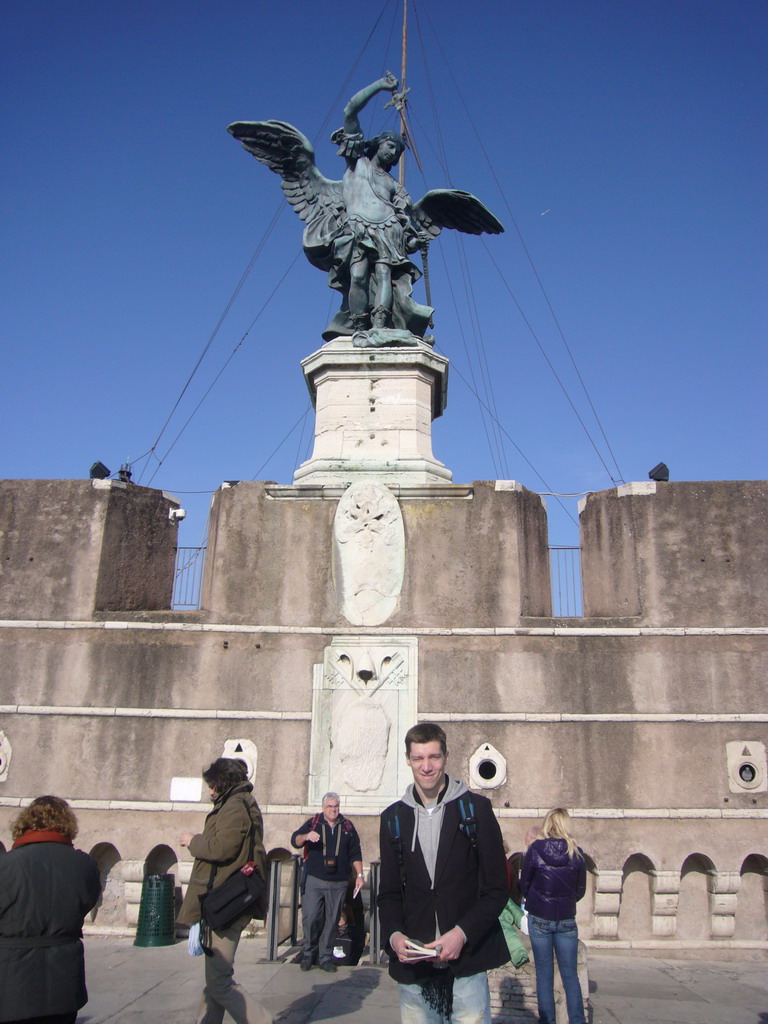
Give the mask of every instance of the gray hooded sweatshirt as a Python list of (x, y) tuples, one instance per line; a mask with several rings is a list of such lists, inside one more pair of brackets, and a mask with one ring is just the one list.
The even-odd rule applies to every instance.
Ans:
[(402, 798), (402, 802), (414, 810), (415, 822), (413, 837), (412, 852), (415, 851), (417, 839), (432, 883), (434, 886), (436, 861), (445, 805), (468, 792), (468, 788), (461, 780), (449, 779), (447, 789), (441, 801), (427, 808), (416, 799), (414, 792), (415, 783), (409, 784)]

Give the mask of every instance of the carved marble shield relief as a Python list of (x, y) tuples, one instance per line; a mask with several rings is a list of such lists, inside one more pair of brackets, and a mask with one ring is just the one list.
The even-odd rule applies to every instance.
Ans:
[(337, 596), (343, 615), (352, 625), (378, 625), (384, 623), (396, 609), (404, 577), (405, 555), (404, 529), (401, 510), (392, 492), (384, 485), (368, 481), (360, 481), (350, 486), (341, 498), (335, 515), (333, 546), (333, 570)]
[(416, 721), (418, 647), (415, 637), (336, 637), (325, 650), (323, 664), (315, 667), (313, 699), (309, 803), (316, 803), (327, 790), (335, 790), (358, 806), (381, 806), (399, 796), (408, 780), (401, 749), (404, 732)]

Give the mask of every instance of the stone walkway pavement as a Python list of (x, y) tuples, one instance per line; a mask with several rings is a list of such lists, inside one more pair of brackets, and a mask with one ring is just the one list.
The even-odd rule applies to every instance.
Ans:
[[(589, 955), (591, 1024), (768, 1024), (768, 961), (758, 953), (737, 962), (716, 962), (616, 954), (593, 953)], [(78, 1024), (192, 1024), (202, 984), (203, 963), (188, 956), (185, 942), (162, 948), (136, 948), (129, 939), (89, 937), (85, 940), (87, 981), (91, 1000), (78, 1016)], [(354, 968), (340, 967), (334, 976), (315, 970), (303, 973), (292, 962), (264, 963), (265, 942), (258, 938), (243, 941), (236, 960), (236, 976), (242, 985), (285, 1024), (331, 1021), (398, 1024), (397, 990), (384, 969), (364, 962)]]
[(591, 1024), (768, 1024), (768, 960), (763, 956), (731, 962), (662, 958), (628, 954), (621, 955), (591, 953), (589, 957), (591, 1003), (593, 1008)]

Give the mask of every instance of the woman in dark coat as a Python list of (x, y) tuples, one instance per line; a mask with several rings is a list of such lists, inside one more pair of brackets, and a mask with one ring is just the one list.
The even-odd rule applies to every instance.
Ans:
[(521, 871), (520, 886), (528, 914), (529, 935), (534, 956), (536, 975), (538, 1010), (541, 1024), (556, 1024), (554, 989), (554, 954), (556, 957), (565, 994), (569, 1024), (585, 1024), (583, 999), (577, 971), (578, 933), (575, 917), (577, 901), (584, 896), (586, 885), (586, 867), (583, 853), (569, 833), (570, 817), (566, 809), (556, 808), (547, 814), (538, 837), (528, 848)]
[(66, 801), (54, 796), (40, 796), (21, 812), (12, 824), (11, 831), (14, 840), (11, 852), (0, 856), (0, 1022), (15, 1024), (74, 1024), (79, 1009), (87, 1002), (82, 935), (83, 918), (96, 905), (101, 889), (99, 870), (91, 856), (72, 847), (78, 828), (76, 818)]
[[(200, 834), (182, 833), (179, 838), (180, 844), (189, 848), (195, 859), (186, 893), (179, 915), (179, 923), (192, 925), (200, 921), (200, 895), (205, 894), (210, 878), (215, 889), (248, 862), (250, 833), (254, 832), (254, 866), (266, 881), (266, 859), (263, 844), (262, 814), (252, 794), (253, 786), (247, 780), (247, 765), (240, 759), (218, 758), (201, 775), (208, 786), (214, 805)], [(226, 1011), (237, 1024), (272, 1024), (272, 1015), (235, 982), (233, 976), (234, 958), (242, 932), (252, 917), (252, 912), (248, 911), (228, 927), (211, 931), (212, 956), (205, 956), (205, 985), (195, 1024), (220, 1024)]]

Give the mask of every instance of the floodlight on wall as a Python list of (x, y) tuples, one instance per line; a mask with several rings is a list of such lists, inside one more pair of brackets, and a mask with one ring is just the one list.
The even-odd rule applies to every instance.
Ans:
[(659, 462), (648, 474), (650, 479), (657, 482), (669, 482), (669, 469), (664, 462)]
[(111, 471), (100, 461), (96, 461), (91, 465), (90, 472), (90, 479), (106, 479), (111, 475)]

